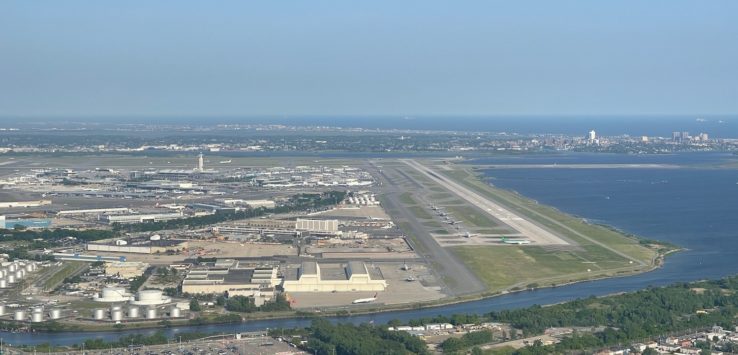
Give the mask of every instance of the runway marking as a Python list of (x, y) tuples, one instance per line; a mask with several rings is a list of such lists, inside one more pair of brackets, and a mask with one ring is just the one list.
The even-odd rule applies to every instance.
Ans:
[(443, 187), (444, 187), (468, 202), (480, 207), (490, 215), (495, 218), (501, 221), (505, 221), (507, 225), (522, 235), (530, 239), (536, 245), (569, 245), (570, 243), (530, 221), (519, 216), (513, 212), (498, 204), (439, 174), (434, 172), (429, 168), (413, 160), (401, 159), (402, 162), (413, 168)]

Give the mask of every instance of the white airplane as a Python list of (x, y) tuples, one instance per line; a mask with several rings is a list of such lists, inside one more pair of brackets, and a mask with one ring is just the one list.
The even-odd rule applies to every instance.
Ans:
[(229, 159), (229, 160), (220, 161), (219, 163), (222, 164), (229, 164), (233, 161)]
[(501, 241), (506, 244), (513, 244), (517, 245), (530, 244), (530, 242), (529, 240), (519, 239), (507, 239), (506, 237), (502, 237)]
[(357, 299), (352, 302), (352, 304), (359, 304), (370, 303), (374, 302), (377, 298), (377, 293), (374, 293), (376, 294), (372, 297), (368, 298)]

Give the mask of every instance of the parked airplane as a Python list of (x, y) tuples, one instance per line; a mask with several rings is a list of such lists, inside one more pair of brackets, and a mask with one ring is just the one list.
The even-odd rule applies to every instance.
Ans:
[(374, 293), (376, 294), (372, 297), (368, 298), (357, 299), (352, 302), (352, 304), (359, 304), (370, 303), (374, 302), (377, 298), (377, 293)]
[(508, 244), (520, 245), (525, 244), (530, 244), (530, 242), (529, 240), (519, 239), (507, 239), (506, 237), (502, 237), (501, 240), (503, 243)]

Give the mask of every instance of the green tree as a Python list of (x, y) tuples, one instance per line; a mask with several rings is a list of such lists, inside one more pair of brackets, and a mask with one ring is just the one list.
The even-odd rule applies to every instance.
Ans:
[(191, 311), (193, 311), (198, 312), (202, 310), (198, 300), (196, 299), (192, 299), (190, 302), (189, 307)]

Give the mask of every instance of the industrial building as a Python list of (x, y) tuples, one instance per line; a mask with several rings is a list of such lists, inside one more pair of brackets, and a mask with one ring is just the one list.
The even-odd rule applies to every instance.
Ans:
[(338, 220), (330, 220), (308, 219), (297, 219), (295, 225), (295, 229), (300, 230), (312, 232), (325, 233), (334, 233), (338, 232)]
[(188, 242), (185, 240), (179, 240), (169, 239), (165, 240), (157, 239), (148, 239), (126, 240), (121, 239), (117, 240), (113, 240), (93, 242), (87, 244), (85, 248), (89, 251), (114, 252), (123, 253), (134, 253), (147, 254), (164, 253), (170, 251), (181, 251), (188, 248)]
[(50, 200), (36, 200), (32, 201), (20, 201), (0, 202), (0, 208), (19, 208), (38, 207), (47, 205), (51, 205), (52, 201)]
[(275, 201), (271, 200), (254, 200), (232, 199), (222, 199), (218, 201), (227, 206), (247, 206), (254, 209), (259, 208), (272, 208), (276, 207)]
[(176, 219), (186, 218), (187, 216), (180, 212), (176, 213), (169, 213), (147, 214), (136, 214), (114, 215), (106, 215), (102, 218), (110, 224), (117, 223), (123, 224), (130, 223), (147, 223), (171, 220)]
[(44, 229), (49, 227), (52, 223), (52, 219), (42, 218), (19, 218), (11, 219), (4, 215), (0, 215), (0, 229), (12, 229), (18, 227), (22, 227), (28, 229)]
[(96, 209), (88, 209), (66, 210), (62, 210), (57, 212), (57, 217), (68, 216), (89, 215), (112, 214), (121, 214), (130, 213), (132, 209), (126, 208), (98, 208)]
[(285, 292), (341, 292), (364, 291), (385, 291), (387, 284), (378, 268), (368, 268), (364, 262), (356, 261), (351, 261), (344, 265), (320, 265), (316, 262), (306, 261), (301, 264), (297, 270), (288, 270), (282, 285)]
[(182, 283), (182, 292), (193, 294), (222, 294), (246, 296), (251, 296), (257, 298), (270, 299), (274, 294), (274, 289), (281, 281), (277, 272), (277, 267), (266, 267), (244, 268), (240, 267), (239, 262), (231, 259), (225, 259), (204, 267), (195, 268), (191, 269)]

